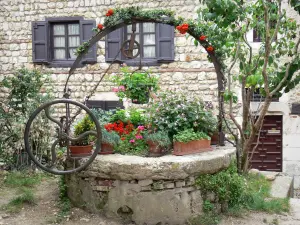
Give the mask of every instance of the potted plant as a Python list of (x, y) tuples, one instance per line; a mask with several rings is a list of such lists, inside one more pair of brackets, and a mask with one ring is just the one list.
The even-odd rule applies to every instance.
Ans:
[(133, 103), (138, 104), (144, 104), (148, 103), (149, 99), (150, 91), (157, 91), (158, 87), (158, 78), (151, 76), (149, 72), (145, 71), (140, 71), (136, 70), (131, 72), (128, 67), (122, 67), (121, 70), (122, 73), (115, 75), (110, 80), (118, 86), (113, 88), (113, 90), (122, 101), (125, 97), (131, 99)]
[(202, 132), (196, 132), (192, 129), (186, 129), (173, 136), (174, 142), (174, 149), (173, 154), (176, 155), (182, 155), (191, 154), (209, 151), (211, 150), (210, 143), (210, 138), (206, 133)]
[[(94, 140), (94, 136), (93, 135), (89, 135), (78, 141), (74, 142), (72, 142), (70, 148), (71, 156), (78, 157), (82, 157), (91, 155), (93, 147), (93, 145), (91, 144)], [(78, 122), (74, 127), (74, 133), (75, 137), (77, 137), (82, 134), (88, 131), (95, 130), (95, 125), (92, 121), (88, 115), (86, 115), (83, 119)]]
[(119, 135), (115, 132), (113, 131), (109, 132), (105, 129), (102, 129), (102, 135), (101, 152), (100, 150), (99, 154), (113, 154), (114, 148), (118, 143), (119, 143), (120, 139)]
[(169, 137), (167, 132), (159, 131), (158, 132), (146, 134), (146, 141), (148, 146), (149, 154), (150, 157), (155, 157), (160, 156), (169, 149), (171, 145), (171, 141)]

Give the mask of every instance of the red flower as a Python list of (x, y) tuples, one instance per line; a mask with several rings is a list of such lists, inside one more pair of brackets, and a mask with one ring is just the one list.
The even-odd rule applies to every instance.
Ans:
[(209, 52), (213, 52), (214, 51), (214, 47), (212, 46), (210, 46), (205, 49)]
[(101, 30), (105, 27), (101, 24), (98, 24), (97, 28), (100, 30)]
[(207, 38), (205, 35), (201, 35), (199, 39), (201, 41), (206, 41), (206, 37)]
[(188, 30), (189, 26), (188, 24), (183, 24), (181, 25), (176, 27), (176, 28), (181, 34), (185, 34)]
[(125, 137), (121, 137), (122, 142), (123, 141), (127, 139)]
[(107, 17), (112, 16), (114, 14), (114, 10), (113, 9), (109, 9), (106, 14)]

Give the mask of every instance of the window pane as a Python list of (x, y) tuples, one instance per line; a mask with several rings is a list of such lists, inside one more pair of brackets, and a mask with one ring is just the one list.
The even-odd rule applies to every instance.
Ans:
[(53, 34), (56, 35), (64, 35), (65, 33), (65, 26), (63, 25), (59, 25), (57, 24), (53, 26)]
[(153, 23), (143, 23), (143, 32), (155, 32), (155, 24)]
[[(136, 35), (135, 38), (136, 41), (139, 42), (139, 35)], [(131, 34), (128, 34), (127, 36), (127, 40), (130, 40), (131, 38)]]
[(78, 37), (69, 37), (69, 44), (68, 42), (69, 46), (70, 47), (78, 47), (80, 44), (80, 38)]
[[(127, 33), (132, 33), (132, 25), (128, 25), (127, 28)], [(134, 32), (139, 33), (139, 23), (137, 23), (136, 26), (136, 31)]]
[(68, 27), (68, 34), (71, 35), (79, 35), (79, 24), (69, 24)]
[(156, 55), (155, 46), (145, 46), (144, 49), (144, 57), (147, 58), (154, 58)]
[(54, 47), (65, 47), (65, 37), (54, 37)]
[(144, 45), (153, 44), (155, 44), (155, 34), (144, 34)]
[(74, 59), (76, 59), (77, 56), (75, 55), (76, 49), (69, 49), (69, 58)]
[(54, 49), (54, 59), (65, 59), (66, 58), (65, 55), (65, 50), (63, 49)]

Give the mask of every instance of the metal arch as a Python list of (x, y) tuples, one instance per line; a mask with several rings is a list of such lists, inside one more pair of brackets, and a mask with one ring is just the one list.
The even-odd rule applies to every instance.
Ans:
[[(31, 115), (26, 125), (24, 135), (25, 150), (26, 150), (29, 156), (37, 166), (46, 171), (53, 174), (60, 175), (68, 174), (78, 172), (84, 169), (91, 164), (96, 157), (101, 147), (101, 138), (102, 138), (100, 125), (97, 119), (94, 114), (90, 110), (90, 109), (81, 103), (68, 99), (59, 99), (44, 104), (37, 108)], [(41, 164), (36, 158), (31, 150), (29, 139), (30, 133), (30, 128), (35, 118), (41, 111), (45, 110), (46, 112), (49, 107), (55, 104), (60, 104), (58, 103), (73, 104), (85, 110), (86, 112), (91, 118), (95, 124), (96, 128), (96, 132), (94, 131), (88, 131), (81, 135), (76, 138), (70, 138), (67, 134), (63, 137), (69, 140), (77, 140), (87, 135), (91, 134), (95, 135), (97, 139), (96, 142), (96, 148), (95, 150), (88, 160), (78, 167), (74, 169), (62, 171), (52, 168), (47, 167)], [(59, 143), (60, 139), (58, 138), (52, 145), (51, 149), (52, 157), (52, 165), (56, 161), (55, 146)], [(52, 118), (47, 116), (51, 120), (56, 123), (60, 126), (60, 123)], [(63, 132), (61, 129), (59, 132)]]
[[(120, 20), (115, 26), (108, 28), (106, 28), (100, 32), (99, 32), (89, 40), (89, 45), (87, 46), (87, 50), (88, 50), (101, 39), (110, 33), (116, 30), (134, 22), (134, 23), (145, 22), (160, 23), (165, 24), (174, 25), (173, 23), (171, 24), (169, 20), (159, 19), (155, 20), (151, 19), (133, 18), (132, 19), (131, 23), (125, 22)], [(70, 77), (74, 72), (78, 66), (79, 66), (80, 62), (86, 53), (80, 53), (82, 54), (78, 55), (76, 59), (72, 65), (69, 71), (69, 74), (64, 88), (64, 92), (66, 92), (67, 85)]]

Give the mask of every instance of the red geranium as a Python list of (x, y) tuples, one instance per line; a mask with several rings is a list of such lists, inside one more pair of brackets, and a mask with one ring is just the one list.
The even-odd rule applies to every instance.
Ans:
[(100, 30), (101, 30), (105, 27), (101, 24), (98, 24), (97, 28)]
[(209, 52), (213, 52), (214, 51), (214, 47), (212, 46), (210, 46), (205, 49)]
[(107, 18), (108, 16), (112, 16), (114, 14), (114, 10), (113, 9), (109, 9), (106, 14)]
[(188, 30), (189, 26), (188, 24), (183, 24), (181, 25), (176, 27), (176, 28), (181, 34), (185, 34)]
[(207, 38), (205, 35), (201, 35), (199, 39), (201, 41), (206, 41), (206, 37)]

